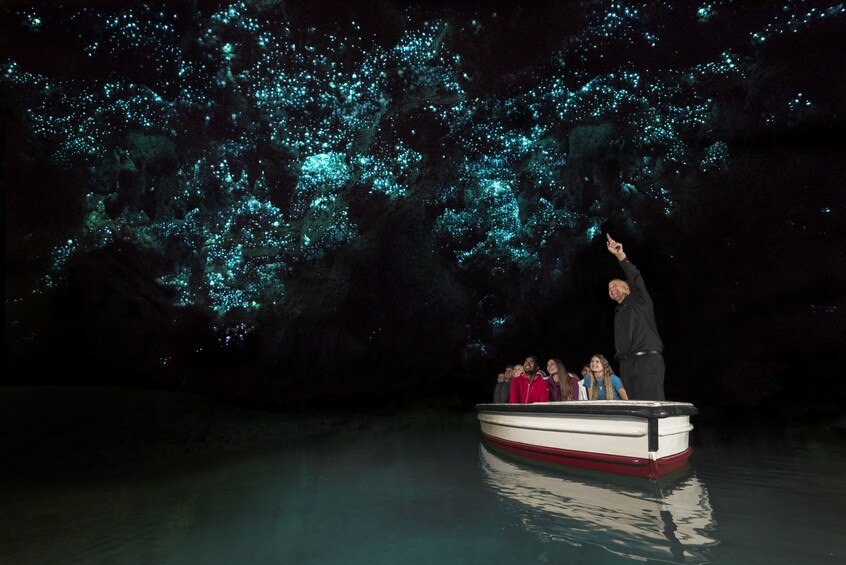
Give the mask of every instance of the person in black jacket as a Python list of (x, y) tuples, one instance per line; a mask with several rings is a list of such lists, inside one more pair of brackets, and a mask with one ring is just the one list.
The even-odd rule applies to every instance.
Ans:
[(493, 394), (493, 403), (500, 403), (502, 398), (502, 390), (504, 383), (505, 378), (504, 373), (499, 373), (497, 378), (497, 382)]
[(504, 378), (503, 385), (501, 389), (501, 398), (497, 402), (505, 403), (509, 403), (510, 395), (510, 391), (511, 381), (514, 375), (513, 370), (513, 366), (509, 365), (505, 369), (504, 374)]
[(662, 354), (663, 344), (657, 330), (654, 314), (653, 303), (639, 271), (627, 258), (622, 245), (606, 233), (608, 250), (616, 257), (625, 274), (627, 281), (616, 279), (610, 281), (608, 287), (609, 296), (617, 303), (614, 323), (616, 358), (620, 363), (620, 371), (623, 382), (631, 400), (665, 400), (664, 386), (664, 376), (665, 368)]

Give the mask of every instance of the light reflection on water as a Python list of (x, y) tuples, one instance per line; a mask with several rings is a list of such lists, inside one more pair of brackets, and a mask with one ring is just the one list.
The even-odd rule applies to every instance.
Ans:
[(0, 563), (212, 564), (217, 563), (422, 564), (617, 563), (646, 562), (745, 564), (843, 563), (846, 559), (846, 474), (846, 451), (841, 438), (754, 436), (735, 429), (730, 443), (701, 440), (695, 445), (690, 468), (668, 480), (654, 481), (534, 467), (491, 451), (481, 442), (474, 415), (437, 417), (401, 427), (361, 429), (274, 449), (170, 467), (124, 471), (105, 478), (91, 475), (63, 479), (58, 461), (55, 481), (0, 480)]
[(691, 471), (685, 477), (666, 481), (613, 479), (603, 476), (563, 474), (522, 465), (496, 452), (485, 444), (480, 444), (480, 461), (485, 483), (496, 493), (507, 499), (510, 508), (528, 528), (552, 539), (574, 545), (593, 544), (620, 556), (638, 559), (650, 559), (678, 563), (705, 563), (707, 559), (701, 549), (718, 542), (708, 535), (713, 526), (713, 516), (706, 489)]

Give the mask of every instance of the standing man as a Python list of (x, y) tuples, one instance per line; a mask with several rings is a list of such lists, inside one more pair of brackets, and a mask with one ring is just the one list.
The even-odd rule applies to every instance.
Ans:
[(639, 271), (627, 258), (622, 245), (606, 234), (608, 251), (616, 257), (626, 276), (627, 282), (616, 278), (608, 283), (609, 297), (616, 302), (614, 328), (616, 353), (614, 357), (620, 362), (621, 375), (625, 386), (632, 400), (665, 400), (664, 387), (664, 376), (665, 368), (662, 354), (663, 344), (659, 336), (654, 316), (653, 303)]
[(524, 403), (547, 402), (549, 399), (549, 388), (539, 369), (539, 359), (535, 356), (528, 356), (523, 364), (524, 372), (513, 378), (510, 389), (510, 403)]

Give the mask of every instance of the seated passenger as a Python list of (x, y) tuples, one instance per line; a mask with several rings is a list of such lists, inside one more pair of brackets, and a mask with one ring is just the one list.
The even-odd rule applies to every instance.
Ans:
[[(588, 392), (588, 396), (590, 400), (604, 400), (608, 399), (621, 400), (628, 400), (627, 394), (619, 377), (613, 374), (611, 370), (610, 364), (604, 355), (598, 354), (592, 357), (589, 366), (590, 374), (585, 377), (584, 381), (584, 385)], [(609, 390), (613, 394), (608, 394)]]
[(492, 402), (497, 403), (501, 402), (502, 389), (504, 382), (504, 373), (499, 373), (497, 377), (497, 382), (494, 389)]
[(528, 356), (523, 364), (523, 369), (522, 373), (512, 379), (509, 403), (524, 403), (547, 402), (549, 398), (549, 387), (539, 371), (538, 362), (538, 358), (534, 356)]
[(579, 386), (578, 380), (570, 373), (565, 368), (562, 361), (558, 358), (548, 359), (547, 367), (550, 377), (548, 382), (550, 390), (550, 401), (575, 400), (580, 400)]
[(581, 376), (579, 377), (580, 395), (580, 399), (588, 399), (588, 395), (587, 390), (584, 383), (584, 379), (590, 374), (590, 369), (588, 365), (584, 365), (581, 371)]
[(510, 395), (510, 390), (511, 382), (514, 376), (513, 371), (513, 367), (509, 365), (505, 368), (503, 384), (501, 388), (501, 394), (500, 398), (497, 402), (504, 403), (509, 403)]
[[(521, 362), (513, 366), (512, 380), (511, 383), (512, 387), (515, 378), (524, 373), (524, 368)], [(510, 402), (510, 392), (511, 386), (509, 388), (509, 398), (508, 402)]]

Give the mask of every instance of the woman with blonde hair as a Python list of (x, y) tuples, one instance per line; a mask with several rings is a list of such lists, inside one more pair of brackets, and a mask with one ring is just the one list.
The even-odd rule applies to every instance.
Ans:
[(588, 398), (591, 400), (604, 400), (608, 399), (621, 400), (628, 400), (627, 394), (619, 377), (612, 372), (609, 361), (604, 355), (596, 354), (591, 358), (589, 366), (589, 373), (584, 380), (584, 385), (588, 392)]

